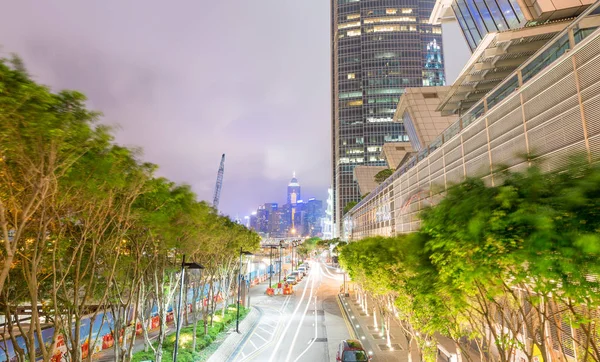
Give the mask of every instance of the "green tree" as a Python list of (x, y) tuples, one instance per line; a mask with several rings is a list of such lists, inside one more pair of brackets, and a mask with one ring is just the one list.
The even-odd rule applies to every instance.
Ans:
[(379, 184), (380, 184), (386, 180), (388, 178), (394, 173), (394, 170), (392, 169), (385, 169), (383, 170), (378, 172), (374, 177), (374, 181)]
[(343, 212), (344, 215), (348, 213), (352, 208), (358, 204), (358, 202), (354, 201), (348, 201), (344, 207)]

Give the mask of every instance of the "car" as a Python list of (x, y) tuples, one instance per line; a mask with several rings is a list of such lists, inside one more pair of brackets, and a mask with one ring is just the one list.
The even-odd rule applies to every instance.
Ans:
[(302, 266), (297, 270), (300, 272), (304, 275), (308, 275), (308, 269), (307, 269)]
[(302, 276), (296, 271), (294, 273), (293, 271), (290, 275), (294, 277), (295, 279), (296, 277), (296, 282), (298, 282), (302, 280)]
[(336, 362), (367, 362), (371, 360), (370, 356), (365, 350), (359, 340), (352, 339), (344, 340), (339, 345), (336, 357)]
[(295, 276), (291, 275), (290, 275), (286, 278), (286, 282), (290, 284), (297, 284), (297, 280)]

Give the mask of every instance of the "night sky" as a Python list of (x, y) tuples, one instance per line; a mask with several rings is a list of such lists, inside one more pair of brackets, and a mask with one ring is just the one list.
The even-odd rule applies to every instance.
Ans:
[[(221, 154), (226, 153), (225, 177), (220, 206), (221, 212), (242, 218), (264, 202), (284, 202), (287, 183), (295, 170), (302, 189), (303, 198), (315, 197), (325, 200), (330, 180), (330, 5), (328, 0), (180, 1), (150, 0), (113, 0), (93, 1), (71, 0), (3, 0), (0, 15), (0, 55), (6, 57), (14, 52), (22, 56), (30, 72), (36, 80), (57, 90), (65, 88), (80, 90), (88, 96), (90, 108), (104, 112), (103, 123), (116, 126), (117, 143), (144, 149), (143, 159), (160, 165), (159, 174), (177, 182), (190, 184), (201, 199), (211, 200)], [(447, 79), (452, 82), (468, 58), (467, 46), (455, 24), (444, 26), (444, 36)]]

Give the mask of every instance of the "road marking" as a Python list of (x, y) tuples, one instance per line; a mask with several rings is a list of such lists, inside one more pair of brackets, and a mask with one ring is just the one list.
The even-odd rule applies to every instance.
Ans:
[(263, 341), (268, 342), (268, 340), (261, 336), (261, 335), (257, 333), (254, 335), (262, 339)]
[(346, 311), (344, 310), (340, 300), (339, 296), (336, 296), (336, 299), (342, 315), (350, 335), (352, 339), (357, 339), (357, 337), (354, 332), (353, 328), (351, 327), (350, 322), (346, 314)]
[(271, 336), (273, 333), (273, 331), (271, 331), (267, 330), (262, 327), (258, 326), (260, 327), (257, 328)]
[(259, 349), (258, 348), (254, 343), (252, 340), (249, 341), (255, 349)]
[(285, 361), (289, 361), (292, 352), (299, 334), (302, 327), (303, 322), (306, 316), (308, 309), (310, 305), (310, 301), (312, 300), (314, 291), (314, 283), (315, 279), (314, 278), (312, 279), (311, 290), (310, 295), (307, 301), (306, 306), (303, 313), (295, 333), (287, 355)]
[[(269, 362), (273, 361), (276, 354), (276, 353), (281, 345), (283, 338), (287, 332), (294, 318), (294, 317), (302, 304), (302, 300), (303, 301), (307, 291), (307, 288), (304, 288), (303, 291), (301, 298), (289, 319), (289, 320), (284, 329), (282, 333), (279, 337), (278, 341), (275, 347), (272, 352)], [(313, 274), (312, 273), (309, 277), (310, 280), (313, 276)]]
[(295, 362), (299, 361), (302, 356), (310, 349), (315, 342), (318, 336), (318, 329), (317, 325), (318, 321), (318, 315), (316, 312), (316, 306), (317, 296), (315, 296), (315, 314), (314, 312), (315, 318), (315, 323), (313, 324), (315, 327), (315, 337), (310, 340), (309, 340), (307, 348), (293, 361)]

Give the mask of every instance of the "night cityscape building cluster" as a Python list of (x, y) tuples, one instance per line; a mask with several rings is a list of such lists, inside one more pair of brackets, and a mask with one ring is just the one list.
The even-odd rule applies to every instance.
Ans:
[(286, 198), (286, 203), (282, 205), (273, 202), (260, 205), (257, 210), (247, 217), (247, 226), (258, 232), (262, 237), (279, 238), (311, 236), (317, 236), (322, 237), (327, 231), (326, 211), (324, 208), (323, 201), (315, 198), (310, 198), (305, 201), (301, 196), (301, 187), (294, 173), (293, 177), (290, 181), (287, 187)]

